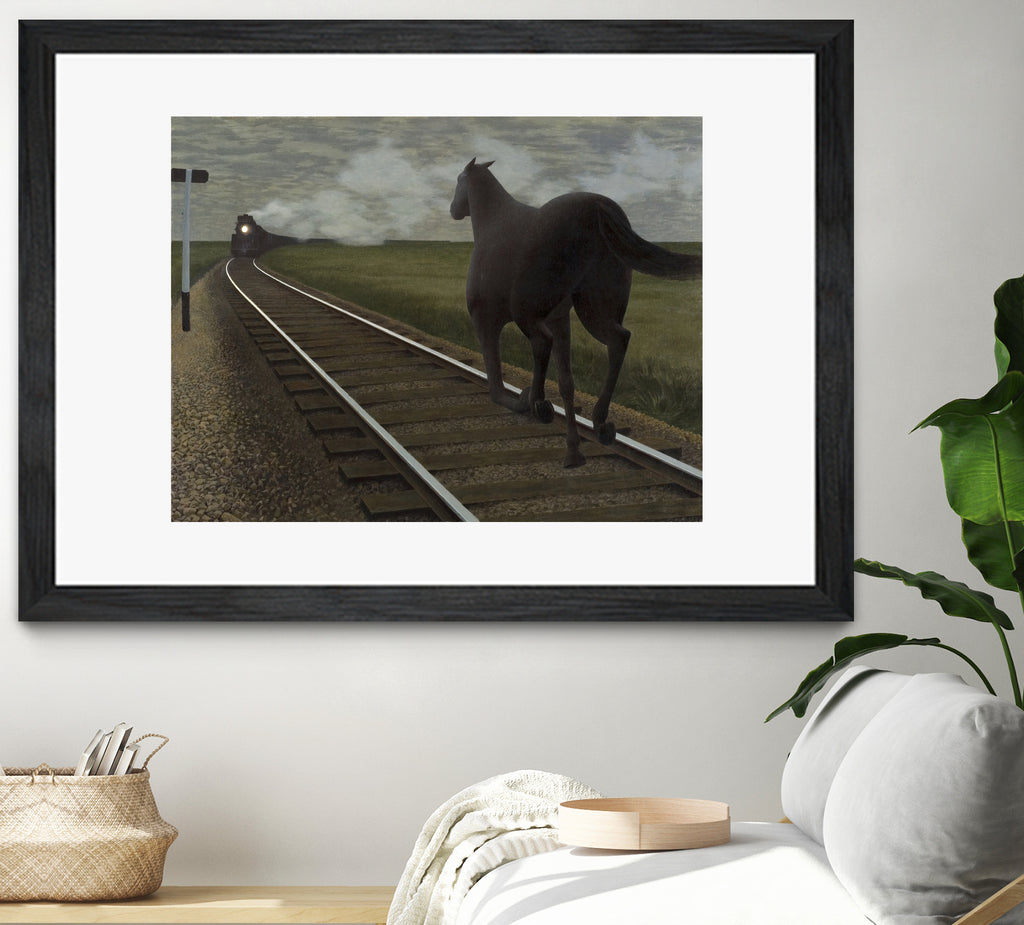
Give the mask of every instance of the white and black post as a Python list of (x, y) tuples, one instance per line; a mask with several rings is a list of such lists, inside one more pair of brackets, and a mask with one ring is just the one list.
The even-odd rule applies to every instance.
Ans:
[(172, 182), (184, 182), (184, 198), (182, 244), (182, 283), (181, 287), (182, 321), (182, 330), (190, 331), (190, 194), (192, 182), (203, 183), (208, 182), (209, 176), (208, 171), (180, 168), (172, 168), (171, 173)]

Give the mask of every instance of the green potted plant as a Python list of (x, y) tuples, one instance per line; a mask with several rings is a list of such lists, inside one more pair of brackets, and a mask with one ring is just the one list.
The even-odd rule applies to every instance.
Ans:
[[(1015, 592), (1024, 610), (1024, 277), (1007, 280), (995, 293), (995, 351), (998, 381), (981, 399), (957, 399), (937, 409), (913, 429), (935, 426), (941, 430), (940, 454), (948, 503), (962, 521), (962, 536), (968, 557), (990, 587)], [(990, 595), (932, 571), (915, 573), (874, 561), (856, 559), (854, 569), (860, 573), (901, 582), (937, 602), (946, 614), (991, 624), (998, 637), (1006, 660), (1014, 704), (1024, 710), (1021, 684), (1006, 633), (1014, 628), (1011, 620)], [(790, 709), (798, 718), (804, 715), (813, 696), (836, 673), (867, 653), (904, 646), (932, 646), (951, 652), (965, 661), (994, 695), (996, 690), (975, 662), (964, 653), (936, 638), (914, 638), (894, 633), (875, 633), (846, 637), (836, 643), (833, 654), (805, 677), (792, 697), (767, 716), (766, 722)]]

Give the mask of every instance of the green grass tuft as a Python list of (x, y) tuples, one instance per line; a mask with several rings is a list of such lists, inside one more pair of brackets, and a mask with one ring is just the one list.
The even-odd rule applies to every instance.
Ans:
[[(194, 283), (222, 259), (230, 255), (230, 246), (229, 242), (191, 241), (190, 246), (190, 285)], [(181, 293), (181, 281), (182, 241), (171, 241), (171, 305), (175, 304)]]

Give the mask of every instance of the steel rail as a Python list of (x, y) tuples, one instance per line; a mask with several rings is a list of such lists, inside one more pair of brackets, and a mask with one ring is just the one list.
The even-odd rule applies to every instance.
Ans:
[[(236, 258), (231, 258), (225, 266), (225, 274), (235, 289), (271, 327), (302, 359), (330, 390), (334, 392), (354, 413), (393, 459), (409, 469), (421, 486), (440, 501), (444, 509), (458, 521), (467, 522), (479, 522), (476, 517), (368, 412), (313, 359), (258, 305), (245, 293), (230, 274), (230, 265)], [(316, 298), (306, 293), (295, 290), (310, 298)]]
[[(386, 334), (410, 347), (441, 360), (486, 382), (486, 373), (482, 371), (404, 336), (296, 286), (262, 267), (253, 258), (253, 266), (270, 279), (333, 310)], [(685, 476), (702, 484), (702, 471), (669, 455), (623, 435), (616, 435), (616, 442), (638, 455), (650, 458), (681, 473)], [(596, 428), (592, 421), (576, 413), (575, 418), (579, 425), (593, 432)], [(504, 381), (503, 387), (513, 395), (519, 395), (519, 389)], [(552, 405), (554, 412), (565, 418), (567, 412), (563, 406)]]

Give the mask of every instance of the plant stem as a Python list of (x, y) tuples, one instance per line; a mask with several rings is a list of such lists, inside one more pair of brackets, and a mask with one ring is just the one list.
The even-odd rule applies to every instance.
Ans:
[[(993, 444), (997, 490), (1000, 512), (1006, 537), (1009, 559), (1012, 567), (1015, 560), (1015, 552), (1008, 512), (1006, 506), (997, 433), (989, 415), (985, 415), (985, 420), (989, 428)], [(1004, 630), (997, 623), (993, 624), (999, 636), (1009, 671), (1015, 704), (1019, 708), (1024, 709), (1020, 685), (1013, 657)], [(1018, 581), (1018, 596), (1024, 611), (1024, 590)]]
[(958, 656), (970, 665), (977, 674), (987, 689), (993, 696), (997, 696), (996, 691), (978, 665), (964, 653), (953, 647), (940, 642), (930, 644), (934, 647), (944, 649)]
[[(995, 626), (1001, 642), (1009, 670), (1013, 691), (1014, 701), (1019, 708), (1024, 709), (1024, 703), (1017, 675), (1013, 657), (1004, 630), (997, 623)], [(1024, 608), (1024, 596), (1022, 596), (1022, 608)]]

